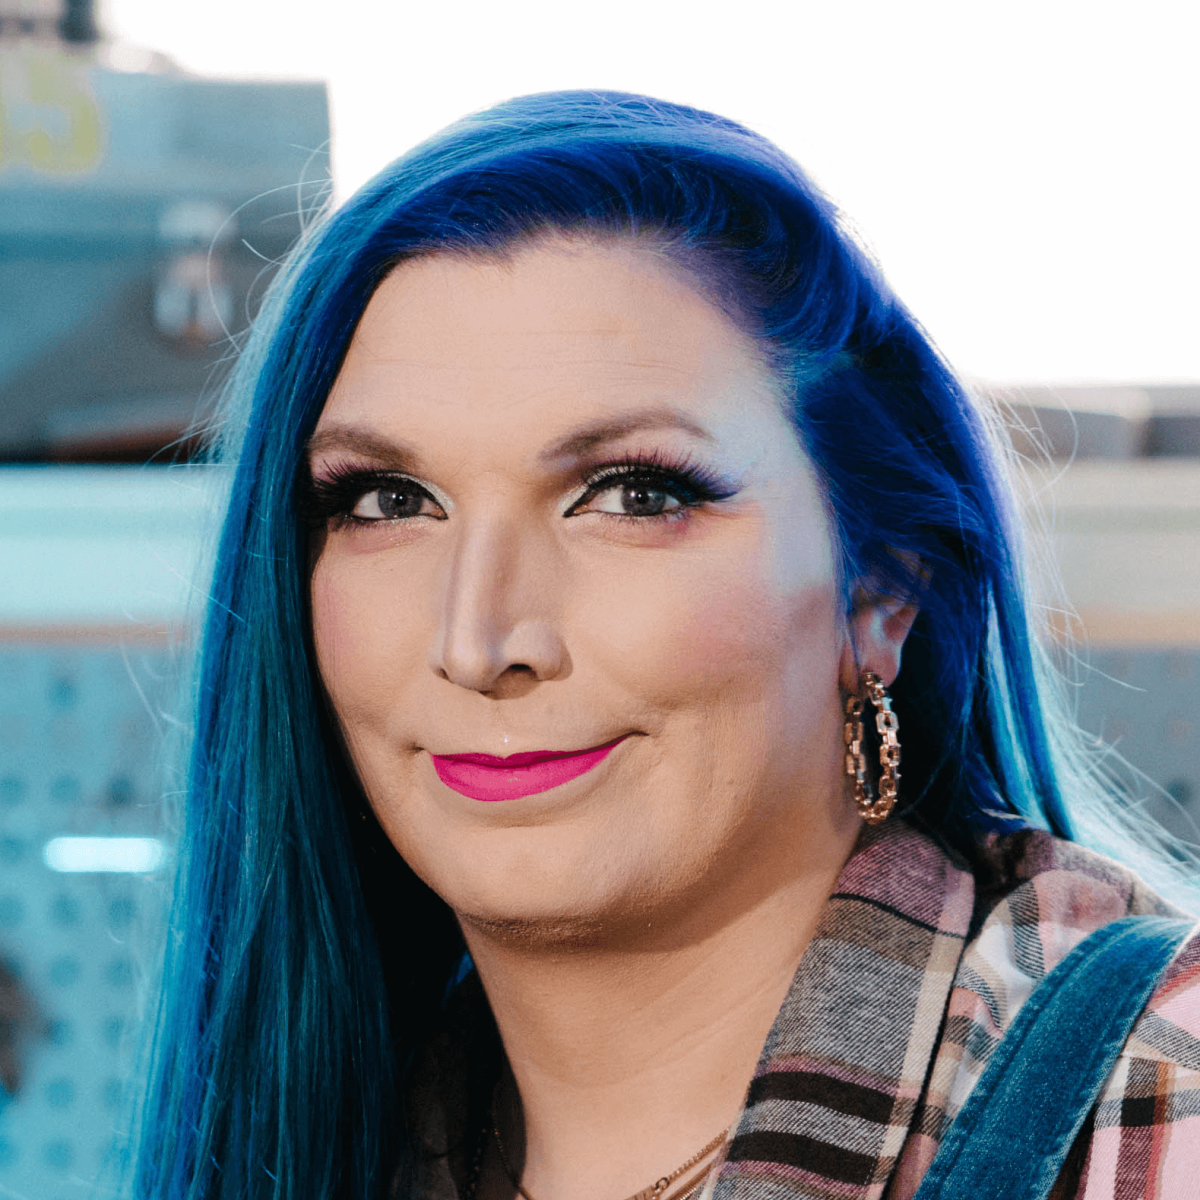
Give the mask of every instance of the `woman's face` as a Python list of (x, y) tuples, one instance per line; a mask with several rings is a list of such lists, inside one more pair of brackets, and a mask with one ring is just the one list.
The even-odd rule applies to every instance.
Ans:
[[(318, 540), (311, 587), (314, 636), (321, 674), (370, 804), (399, 852), (470, 928), (523, 939), (594, 940), (723, 919), (847, 852), (857, 822), (842, 783), (839, 675), (847, 660), (830, 532), (818, 485), (753, 342), (649, 249), (632, 244), (558, 240), (520, 249), (509, 258), (432, 256), (403, 265), (383, 281), (367, 308), (309, 447), (317, 504), (329, 518)], [(593, 751), (529, 765), (508, 756)]]

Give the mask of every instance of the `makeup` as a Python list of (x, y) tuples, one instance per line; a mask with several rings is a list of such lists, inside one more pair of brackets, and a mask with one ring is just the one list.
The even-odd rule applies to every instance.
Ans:
[(605, 744), (576, 752), (538, 751), (498, 757), (482, 754), (430, 755), (439, 778), (446, 786), (472, 799), (487, 802), (510, 800), (545, 791), (573, 780), (598, 766), (628, 734)]
[[(732, 498), (741, 486), (721, 477), (714, 469), (694, 462), (686, 455), (677, 458), (660, 449), (628, 454), (620, 459), (596, 465), (575, 486), (585, 489), (563, 513), (566, 518), (593, 509), (619, 519), (652, 523), (686, 518), (689, 510)], [(310, 527), (359, 528), (389, 521), (404, 521), (424, 516), (445, 519), (448, 504), (434, 495), (429, 487), (400, 472), (354, 461), (336, 461), (320, 464), (298, 484), (296, 503), (301, 520)], [(594, 503), (607, 492), (616, 494), (608, 510)]]

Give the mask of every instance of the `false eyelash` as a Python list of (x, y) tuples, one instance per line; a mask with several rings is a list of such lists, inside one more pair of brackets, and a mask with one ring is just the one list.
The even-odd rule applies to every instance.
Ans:
[[(648, 453), (638, 453), (596, 466), (584, 481), (585, 494), (567, 510), (569, 515), (590, 499), (611, 487), (623, 482), (644, 481), (662, 485), (679, 499), (684, 508), (729, 498), (739, 490), (712, 470), (686, 457), (676, 459), (656, 450)], [(629, 518), (641, 521), (655, 518)]]
[[(704, 503), (727, 499), (740, 490), (713, 471), (685, 457), (676, 459), (656, 450), (648, 453), (638, 453), (595, 466), (583, 480), (584, 494), (566, 511), (568, 516), (593, 497), (608, 488), (627, 481), (651, 482), (671, 492), (685, 509)], [(339, 464), (324, 468), (320, 477), (307, 475), (300, 481), (297, 491), (297, 509), (302, 523), (313, 528), (321, 528), (336, 520), (340, 526), (373, 523), (353, 517), (352, 511), (362, 497), (373, 490), (402, 483), (430, 496), (429, 491), (406, 475), (383, 469)], [(653, 517), (622, 517), (612, 514), (617, 519), (644, 521), (657, 519)]]
[(353, 517), (352, 511), (362, 496), (374, 490), (402, 483), (427, 495), (428, 491), (405, 475), (393, 471), (339, 464), (324, 469), (320, 478), (309, 475), (301, 481), (297, 495), (299, 516), (306, 526), (320, 528), (335, 520), (339, 525), (375, 523)]

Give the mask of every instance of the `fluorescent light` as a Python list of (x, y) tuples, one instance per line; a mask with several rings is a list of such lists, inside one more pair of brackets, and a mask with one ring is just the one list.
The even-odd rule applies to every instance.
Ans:
[(44, 862), (53, 870), (63, 872), (120, 872), (137, 873), (154, 871), (162, 865), (166, 857), (166, 848), (160, 839), (140, 837), (57, 837), (46, 843), (43, 853)]

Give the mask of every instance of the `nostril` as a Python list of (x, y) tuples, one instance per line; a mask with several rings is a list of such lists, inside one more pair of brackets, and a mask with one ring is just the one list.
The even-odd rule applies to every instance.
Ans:
[(484, 694), (492, 699), (515, 699), (527, 694), (540, 684), (539, 672), (531, 665), (515, 663), (505, 668), (495, 679)]

